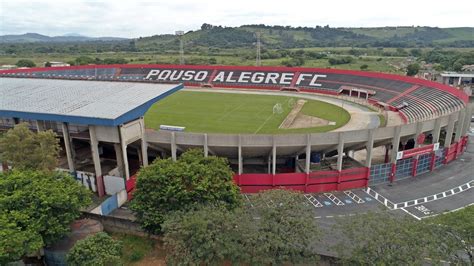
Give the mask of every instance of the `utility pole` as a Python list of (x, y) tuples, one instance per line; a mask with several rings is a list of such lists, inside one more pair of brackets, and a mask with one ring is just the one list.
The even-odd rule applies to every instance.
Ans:
[(255, 34), (255, 35), (257, 39), (256, 46), (257, 50), (256, 57), (256, 66), (261, 66), (261, 41), (260, 36), (261, 38), (261, 34), (258, 30)]
[(175, 35), (178, 36), (180, 42), (179, 59), (180, 65), (184, 65), (184, 46), (183, 39), (184, 31), (177, 31), (176, 30)]

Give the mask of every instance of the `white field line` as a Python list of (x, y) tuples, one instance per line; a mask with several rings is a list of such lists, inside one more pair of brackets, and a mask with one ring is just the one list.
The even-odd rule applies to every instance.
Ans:
[(257, 134), (269, 120), (270, 119), (272, 118), (274, 114), (272, 112), (272, 114), (268, 116), (268, 117), (260, 126), (254, 133), (255, 134)]

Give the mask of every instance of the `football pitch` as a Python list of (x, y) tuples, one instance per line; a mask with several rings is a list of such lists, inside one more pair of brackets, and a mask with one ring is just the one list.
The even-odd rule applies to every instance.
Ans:
[(160, 125), (184, 126), (186, 132), (213, 133), (271, 134), (322, 132), (330, 131), (345, 125), (350, 119), (350, 114), (340, 107), (328, 103), (315, 100), (308, 100), (300, 112), (302, 114), (336, 122), (336, 124), (308, 128), (288, 129), (280, 129), (279, 126), (291, 111), (297, 98), (284, 96), (262, 95), (204, 92), (180, 91), (154, 104), (145, 115), (145, 123), (147, 128), (158, 129)]

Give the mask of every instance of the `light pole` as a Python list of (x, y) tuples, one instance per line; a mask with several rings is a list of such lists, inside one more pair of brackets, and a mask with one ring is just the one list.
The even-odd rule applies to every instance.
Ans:
[(183, 39), (184, 31), (177, 31), (176, 30), (175, 35), (178, 36), (180, 42), (179, 59), (180, 65), (184, 65), (184, 48)]

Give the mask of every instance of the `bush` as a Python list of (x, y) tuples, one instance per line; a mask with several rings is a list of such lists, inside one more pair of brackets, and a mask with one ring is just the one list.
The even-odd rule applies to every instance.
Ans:
[(366, 64), (364, 64), (360, 66), (361, 71), (362, 70), (364, 70), (368, 69), (368, 65)]
[(411, 64), (407, 66), (407, 71), (406, 75), (409, 76), (414, 76), (418, 73), (420, 69), (420, 65), (416, 63), (412, 64)]
[(328, 59), (328, 62), (332, 65), (348, 64), (353, 62), (354, 61), (353, 57), (349, 56), (345, 56), (347, 57), (333, 57)]
[(16, 66), (21, 67), (34, 67), (36, 66), (34, 62), (32, 60), (26, 59), (22, 59), (18, 61), (17, 60)]
[(68, 265), (75, 266), (92, 265), (90, 266), (115, 265), (121, 265), (122, 243), (114, 239), (104, 232), (101, 232), (78, 241), (77, 242), (67, 255), (67, 259)]
[(228, 164), (227, 159), (213, 156), (204, 157), (202, 149), (193, 149), (183, 153), (177, 161), (173, 161), (170, 159), (158, 159), (149, 166), (141, 169), (138, 175), (136, 188), (131, 207), (143, 228), (150, 232), (155, 234), (160, 233), (162, 224), (164, 220), (164, 216), (169, 213), (178, 210), (188, 209), (197, 203), (209, 203), (224, 202), (230, 209), (241, 205), (241, 198), (238, 187), (232, 181), (233, 173)]

